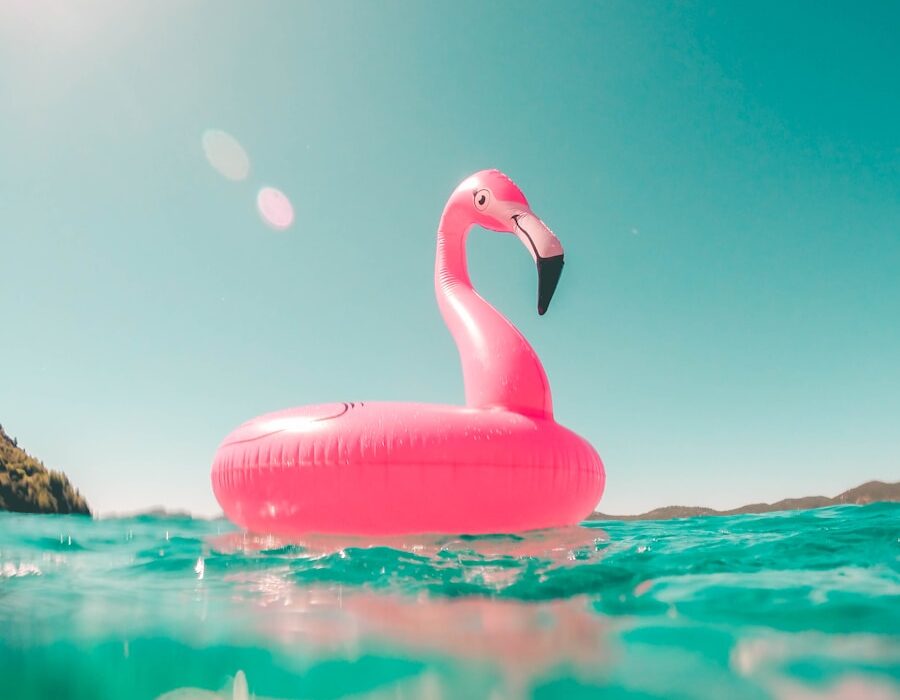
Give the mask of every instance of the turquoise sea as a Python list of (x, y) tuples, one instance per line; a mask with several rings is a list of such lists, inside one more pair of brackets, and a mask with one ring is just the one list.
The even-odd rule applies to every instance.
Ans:
[(291, 541), (242, 534), (226, 522), (148, 517), (96, 520), (68, 517), (0, 514), (0, 695), (3, 699), (206, 698), (500, 698), (745, 699), (778, 698), (900, 698), (900, 504), (875, 504), (750, 516), (698, 518), (663, 522), (606, 522), (521, 536), (437, 536), (379, 540), (322, 537)]

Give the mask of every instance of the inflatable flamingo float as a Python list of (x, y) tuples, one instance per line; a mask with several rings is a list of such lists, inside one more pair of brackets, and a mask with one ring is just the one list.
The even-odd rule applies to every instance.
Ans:
[(322, 404), (290, 409), (258, 417), (239, 426), (220, 444), (212, 465), (212, 488), (226, 515), (238, 525), (256, 532), (292, 535), (316, 532), (353, 534), (456, 533), (503, 533), (570, 525), (582, 521), (599, 502), (606, 478), (600, 457), (587, 441), (554, 421), (549, 383), (538, 356), (518, 330), (501, 314), (476, 293), (468, 276), (465, 247), (468, 233), (474, 225), (518, 236), (538, 266), (538, 314), (545, 314), (563, 267), (562, 243), (532, 211), (517, 185), (496, 169), (473, 174), (456, 188), (445, 207), (437, 233), (435, 287), (439, 307), (461, 355), (466, 406), (379, 402)]

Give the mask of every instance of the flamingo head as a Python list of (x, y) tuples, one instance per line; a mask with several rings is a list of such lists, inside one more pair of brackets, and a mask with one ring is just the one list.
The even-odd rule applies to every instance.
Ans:
[(538, 274), (538, 312), (541, 316), (546, 312), (560, 277), (563, 265), (563, 249), (559, 240), (546, 224), (532, 212), (527, 200), (517, 185), (499, 170), (492, 169), (479, 171), (464, 180), (457, 188), (451, 198), (451, 203), (464, 210), (470, 215), (472, 223), (490, 230), (515, 234), (529, 251), (536, 263)]

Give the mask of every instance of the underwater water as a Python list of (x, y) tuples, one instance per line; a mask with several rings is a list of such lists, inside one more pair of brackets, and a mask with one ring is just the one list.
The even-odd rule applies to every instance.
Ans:
[(0, 514), (0, 695), (4, 700), (48, 698), (250, 698), (568, 698), (730, 698), (898, 698), (900, 688), (900, 504), (874, 504), (752, 516), (698, 518), (663, 522), (606, 522), (521, 536), (434, 536), (379, 540), (322, 537), (293, 541), (244, 535), (225, 522), (147, 517), (100, 520), (67, 517)]

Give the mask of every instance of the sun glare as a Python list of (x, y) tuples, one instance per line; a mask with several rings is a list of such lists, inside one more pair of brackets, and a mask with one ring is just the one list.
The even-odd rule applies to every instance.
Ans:
[(231, 181), (241, 181), (247, 178), (250, 168), (249, 156), (237, 139), (225, 131), (213, 129), (209, 129), (202, 134), (202, 146), (206, 157), (212, 167), (223, 176)]
[(257, 205), (262, 218), (268, 225), (277, 230), (285, 230), (291, 226), (294, 220), (294, 209), (288, 197), (278, 189), (271, 187), (262, 187), (257, 196)]
[(70, 49), (93, 42), (100, 33), (109, 33), (115, 27), (118, 33), (126, 26), (134, 26), (135, 6), (129, 3), (91, 0), (80, 2), (67, 2), (63, 0), (1, 0), (0, 5), (0, 35), (5, 42), (18, 43), (30, 50), (41, 49), (55, 50)]

